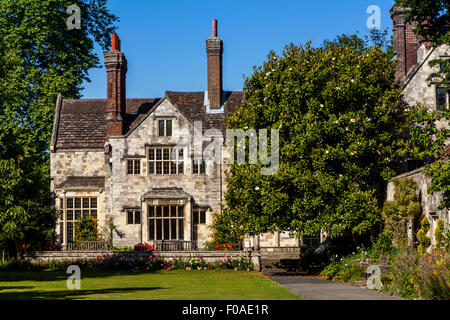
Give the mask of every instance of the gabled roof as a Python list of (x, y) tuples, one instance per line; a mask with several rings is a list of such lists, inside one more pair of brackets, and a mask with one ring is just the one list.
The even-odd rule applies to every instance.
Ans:
[(225, 95), (224, 100), (224, 113), (208, 113), (205, 104), (205, 92), (180, 92), (166, 91), (166, 95), (169, 99), (180, 111), (184, 115), (192, 122), (201, 121), (203, 131), (210, 129), (220, 129), (224, 135), (225, 131), (225, 119), (230, 116), (235, 112), (237, 106), (242, 103), (243, 92), (224, 92)]
[[(98, 149), (103, 148), (106, 140), (106, 99), (62, 99), (59, 95), (56, 108), (51, 147), (52, 150), (59, 149)], [(166, 96), (190, 122), (202, 121), (204, 131), (213, 128), (219, 129), (225, 134), (225, 118), (233, 114), (237, 105), (242, 102), (243, 92), (225, 92), (224, 113), (208, 113), (205, 106), (205, 92), (177, 92), (167, 91)], [(129, 133), (137, 126), (153, 111), (153, 108), (163, 99), (155, 98), (149, 98), (147, 99), (126, 99), (126, 107), (127, 113), (124, 118), (125, 124), (125, 134)]]

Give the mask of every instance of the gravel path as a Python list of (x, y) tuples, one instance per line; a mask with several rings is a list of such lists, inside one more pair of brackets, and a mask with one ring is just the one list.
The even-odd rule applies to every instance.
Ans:
[(313, 276), (300, 276), (278, 275), (272, 275), (268, 274), (267, 276), (292, 292), (309, 300), (404, 300), (403, 298), (387, 295), (383, 293), (374, 291), (348, 284), (340, 283), (328, 280), (323, 280)]

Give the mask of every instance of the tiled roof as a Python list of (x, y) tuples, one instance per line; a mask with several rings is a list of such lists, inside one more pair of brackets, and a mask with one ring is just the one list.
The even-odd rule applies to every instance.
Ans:
[[(103, 148), (106, 137), (106, 99), (63, 99), (59, 98), (58, 101), (52, 139), (52, 147), (58, 149), (88, 149)], [(205, 92), (175, 92), (167, 91), (166, 95), (172, 103), (174, 103), (181, 113), (188, 118), (191, 122), (198, 121), (202, 121), (203, 126), (203, 130), (215, 128), (225, 132), (225, 118), (233, 114), (236, 106), (240, 104), (243, 96), (242, 92), (225, 92), (224, 113), (207, 113), (204, 103), (205, 97)], [(125, 122), (126, 132), (128, 132), (136, 126), (161, 99), (148, 98), (150, 99), (127, 99), (126, 106), (127, 113), (125, 117)]]
[(177, 92), (167, 91), (166, 95), (178, 108), (185, 116), (193, 122), (196, 121), (202, 121), (203, 130), (214, 129), (220, 129), (224, 135), (225, 131), (225, 119), (233, 114), (236, 108), (242, 101), (243, 93), (241, 92), (225, 92), (224, 113), (208, 113), (205, 104), (204, 106), (205, 92)]
[(101, 176), (86, 177), (84, 176), (69, 176), (66, 181), (65, 181), (56, 187), (56, 189), (65, 189), (63, 190), (72, 189), (77, 189), (81, 188), (86, 189), (103, 189), (105, 185), (105, 177)]
[(192, 196), (184, 191), (182, 188), (174, 187), (169, 187), (167, 188), (153, 188), (147, 193), (143, 196), (143, 199), (183, 199), (192, 198)]

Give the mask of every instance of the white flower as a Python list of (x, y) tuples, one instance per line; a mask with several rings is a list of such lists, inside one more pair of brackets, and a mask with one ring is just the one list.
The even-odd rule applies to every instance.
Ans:
[(323, 108), (325, 106), (322, 104), (320, 104), (320, 107)]
[(243, 129), (247, 130), (248, 128), (248, 126), (247, 126)]
[(348, 131), (348, 127), (346, 127), (345, 130)]
[(352, 118), (350, 121), (353, 123), (355, 123), (355, 119)]
[(266, 76), (269, 76), (271, 72), (267, 72), (269, 73), (266, 73)]
[(336, 87), (336, 90), (340, 90), (340, 87)]
[(354, 79), (352, 79), (351, 82), (354, 83)]
[(325, 150), (327, 151), (324, 153), (329, 154), (329, 150)]
[(257, 186), (256, 188), (255, 186), (255, 189), (257, 192), (260, 188)]
[(370, 118), (367, 118), (367, 121), (370, 122), (372, 121), (372, 118), (368, 117)]
[(337, 120), (336, 119), (335, 124), (338, 124), (340, 122)]
[(293, 67), (289, 68), (289, 72), (290, 71), (294, 70), (291, 68)]
[(334, 61), (335, 59), (333, 56), (332, 60)]

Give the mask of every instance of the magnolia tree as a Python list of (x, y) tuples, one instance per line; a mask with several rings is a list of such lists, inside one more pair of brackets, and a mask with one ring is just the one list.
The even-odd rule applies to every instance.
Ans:
[[(436, 118), (440, 115), (426, 112), (420, 108), (405, 109), (400, 96), (400, 89), (393, 86), (395, 70), (391, 50), (384, 51), (378, 46), (371, 47), (363, 46), (357, 41), (345, 41), (319, 47), (289, 45), (279, 57), (272, 51), (262, 66), (254, 68), (254, 74), (245, 81), (243, 103), (227, 122), (227, 128), (279, 129), (279, 169), (274, 175), (261, 175), (261, 164), (232, 164), (227, 173), (227, 188), (222, 217), (215, 220), (222, 224), (227, 221), (230, 227), (238, 231), (235, 236), (285, 230), (301, 235), (315, 235), (324, 230), (330, 237), (351, 236), (357, 238), (370, 232), (381, 220), (380, 208), (383, 201), (386, 181), (396, 173), (401, 160), (408, 156), (420, 157), (432, 144), (435, 151), (441, 150), (444, 137), (435, 131), (434, 122), (427, 117)], [(405, 134), (408, 130), (412, 139), (404, 141)], [(429, 136), (430, 131), (438, 134), (433, 137)]]

